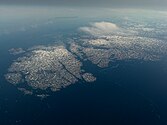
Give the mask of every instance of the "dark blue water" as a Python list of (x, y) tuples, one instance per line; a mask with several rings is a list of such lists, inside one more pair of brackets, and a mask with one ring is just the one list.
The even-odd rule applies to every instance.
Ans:
[(89, 84), (83, 84), (79, 83), (71, 86), (61, 91), (51, 94), (51, 96), (43, 100), (32, 96), (27, 96), (16, 90), (16, 88), (7, 83), (3, 79), (1, 89), (1, 107), (0, 112), (1, 120), (1, 124), (18, 124), (22, 125), (35, 124), (40, 124), (44, 125), (51, 124), (56, 124), (60, 125), (69, 124), (101, 124), (134, 125), (149, 125), (147, 124), (156, 125), (164, 125), (166, 121), (166, 116), (167, 104), (166, 97), (167, 93), (165, 90), (166, 85), (164, 81), (166, 81), (165, 73), (162, 73), (158, 64), (142, 64), (134, 63), (129, 65), (129, 63), (122, 63), (115, 69), (110, 68), (102, 72), (97, 72), (96, 74), (98, 78), (97, 82)]
[[(59, 27), (55, 28), (49, 27), (42, 27), (46, 30), (32, 30), (25, 32), (12, 34), (9, 36), (1, 36), (0, 65), (0, 125), (28, 125), (35, 124), (46, 125), (50, 124), (61, 125), (133, 125), (163, 125), (167, 124), (167, 67), (166, 59), (156, 62), (129, 61), (113, 62), (109, 68), (104, 69), (100, 69), (88, 62), (85, 67), (86, 70), (94, 73), (97, 78), (97, 81), (93, 83), (78, 83), (70, 86), (60, 91), (51, 94), (51, 96), (42, 100), (34, 96), (25, 95), (5, 80), (4, 75), (7, 71), (7, 69), (16, 57), (9, 55), (8, 49), (15, 47), (29, 48), (35, 45), (44, 44), (49, 44), (57, 41), (54, 36), (63, 33), (64, 34), (69, 33), (71, 29), (67, 30)], [(50, 35), (49, 37), (44, 36), (46, 33)]]

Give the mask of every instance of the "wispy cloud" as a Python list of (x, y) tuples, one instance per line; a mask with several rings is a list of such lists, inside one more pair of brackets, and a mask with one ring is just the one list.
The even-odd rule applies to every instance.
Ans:
[(84, 27), (80, 27), (79, 30), (86, 33), (96, 36), (100, 36), (107, 35), (111, 34), (116, 31), (120, 29), (119, 28), (116, 24), (109, 22), (94, 22), (96, 23), (91, 23), (90, 26)]

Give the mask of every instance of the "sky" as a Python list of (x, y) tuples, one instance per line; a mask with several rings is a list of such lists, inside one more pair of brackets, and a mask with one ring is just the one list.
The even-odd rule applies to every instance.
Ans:
[(137, 7), (142, 8), (140, 7), (147, 8), (166, 8), (167, 6), (167, 0), (0, 0), (0, 5), (37, 5), (42, 6), (40, 5), (55, 6), (68, 6), (85, 7)]

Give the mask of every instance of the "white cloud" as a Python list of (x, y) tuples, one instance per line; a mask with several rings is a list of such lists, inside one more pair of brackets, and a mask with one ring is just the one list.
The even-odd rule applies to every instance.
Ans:
[(86, 33), (88, 33), (95, 36), (100, 36), (107, 35), (111, 34), (119, 29), (119, 27), (117, 25), (110, 22), (94, 22), (96, 23), (91, 23), (90, 26), (86, 27), (80, 27), (80, 30)]

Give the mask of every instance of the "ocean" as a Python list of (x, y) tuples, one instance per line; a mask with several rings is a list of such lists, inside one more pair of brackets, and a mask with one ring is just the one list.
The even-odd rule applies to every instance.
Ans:
[(10, 55), (8, 51), (11, 48), (19, 48), (17, 47), (28, 48), (37, 45), (45, 45), (55, 43), (58, 34), (67, 34), (78, 27), (77, 25), (74, 29), (63, 29), (60, 27), (55, 28), (49, 27), (43, 27), (40, 29), (35, 29), (24, 32), (18, 32), (8, 35), (1, 36), (0, 45), (1, 46), (0, 53), (0, 125), (30, 125), (35, 124), (46, 125), (50, 124), (61, 125), (103, 125), (163, 125), (167, 124), (166, 117), (167, 119), (167, 93), (166, 89), (167, 87), (166, 83), (167, 79), (167, 63), (165, 58), (159, 61), (153, 62), (145, 62), (141, 60), (128, 60), (112, 62), (108, 68), (101, 69), (89, 62), (90, 61), (85, 62), (85, 70), (92, 72), (97, 77), (97, 81), (90, 83), (84, 83), (80, 82), (56, 92), (51, 92), (49, 97), (42, 99), (35, 96), (25, 95), (21, 92), (17, 90), (17, 88), (6, 81), (3, 75), (7, 73), (8, 66), (9, 67), (13, 60), (17, 58), (17, 56)]

